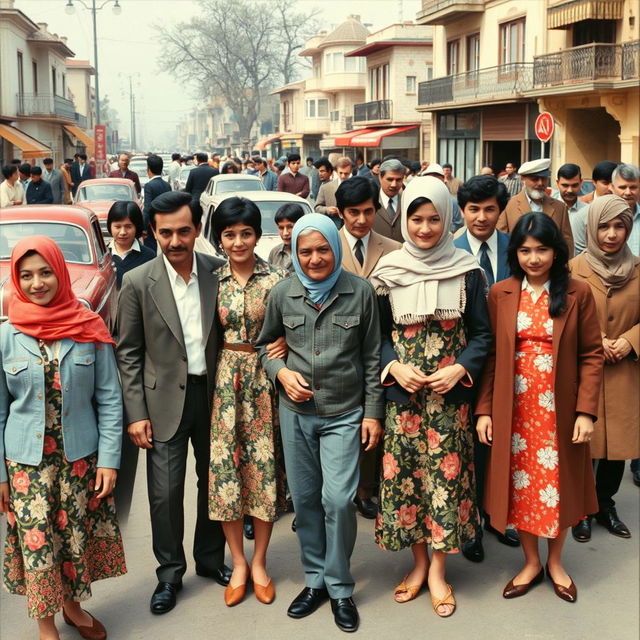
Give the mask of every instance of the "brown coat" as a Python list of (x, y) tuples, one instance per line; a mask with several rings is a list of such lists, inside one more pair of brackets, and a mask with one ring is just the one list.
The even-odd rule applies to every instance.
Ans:
[(372, 231), (369, 240), (364, 263), (362, 267), (355, 259), (347, 241), (343, 227), (339, 233), (341, 241), (343, 257), (342, 260), (342, 267), (350, 272), (365, 278), (369, 278), (381, 257), (393, 251), (401, 248), (401, 244)]
[(569, 263), (573, 277), (589, 285), (595, 300), (601, 332), (608, 339), (626, 338), (634, 349), (626, 358), (615, 364), (605, 364), (597, 420), (591, 446), (592, 457), (613, 460), (626, 460), (640, 457), (640, 362), (638, 358), (640, 351), (640, 257), (636, 261), (635, 274), (623, 288), (612, 290), (608, 296), (606, 287), (602, 281), (591, 269), (584, 256), (580, 255)]
[[(545, 195), (542, 204), (543, 212), (552, 218), (560, 230), (569, 248), (569, 256), (574, 256), (574, 245), (572, 232), (568, 213), (566, 205), (560, 201)], [(515, 196), (510, 199), (506, 207), (499, 217), (497, 225), (497, 229), (504, 232), (511, 233), (519, 219), (525, 214), (532, 211), (524, 189)]]
[[(576, 413), (583, 413), (596, 417), (604, 358), (595, 304), (588, 285), (576, 280), (570, 280), (567, 295), (567, 311), (560, 317), (553, 319), (553, 369), (559, 456), (560, 530), (573, 525), (586, 514), (598, 512), (589, 444), (572, 444)], [(476, 415), (491, 415), (493, 422), (493, 443), (490, 451), (486, 475), (485, 508), (491, 517), (491, 525), (502, 532), (506, 529), (510, 494), (510, 470), (516, 339), (516, 321), (521, 291), (521, 281), (512, 277), (493, 285), (489, 294), (489, 313), (494, 335), (494, 345), (489, 355), (481, 381), (475, 411)]]

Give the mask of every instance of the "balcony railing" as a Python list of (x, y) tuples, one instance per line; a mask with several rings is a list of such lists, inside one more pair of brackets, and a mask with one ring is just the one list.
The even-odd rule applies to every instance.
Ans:
[(28, 116), (56, 117), (71, 120), (75, 120), (75, 107), (72, 101), (56, 95), (48, 94), (34, 94), (16, 93), (17, 107), (17, 115)]
[(623, 44), (595, 43), (571, 48), (555, 53), (538, 56), (534, 58), (534, 87), (539, 88), (565, 84), (589, 82), (608, 79), (615, 80), (638, 78), (638, 70), (639, 40)]
[(422, 9), (418, 12), (417, 19), (419, 23), (434, 24), (445, 24), (464, 15), (469, 12), (475, 13), (484, 11), (485, 0), (422, 0)]
[(462, 103), (479, 100), (490, 100), (494, 98), (515, 97), (532, 88), (533, 80), (533, 63), (513, 63), (439, 78), (429, 81), (419, 83), (418, 92), (418, 106), (426, 106), (450, 103)]
[(80, 128), (86, 129), (87, 125), (87, 117), (75, 111), (74, 118)]
[(354, 104), (354, 116), (353, 121), (358, 122), (384, 120), (392, 120), (392, 100), (379, 100), (365, 103)]

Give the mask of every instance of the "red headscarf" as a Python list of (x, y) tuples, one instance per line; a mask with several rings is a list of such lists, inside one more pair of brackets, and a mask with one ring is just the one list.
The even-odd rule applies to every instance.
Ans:
[[(13, 294), (9, 304), (8, 317), (10, 323), (24, 334), (47, 341), (51, 341), (68, 338), (81, 343), (97, 342), (115, 344), (102, 318), (79, 301), (72, 290), (70, 277), (62, 251), (51, 238), (36, 235), (22, 239), (13, 248), (11, 256), (11, 280), (13, 287)], [(44, 306), (38, 305), (30, 301), (21, 291), (18, 267), (19, 263), (28, 251), (35, 251), (48, 263), (58, 280), (58, 290), (50, 303)]]

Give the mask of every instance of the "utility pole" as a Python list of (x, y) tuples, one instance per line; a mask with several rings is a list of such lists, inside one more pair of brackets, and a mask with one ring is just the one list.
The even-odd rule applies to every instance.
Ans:
[(133, 90), (132, 77), (130, 74), (129, 79), (130, 107), (130, 119), (131, 123), (130, 132), (130, 145), (132, 150), (136, 150), (136, 124), (135, 101), (135, 96)]

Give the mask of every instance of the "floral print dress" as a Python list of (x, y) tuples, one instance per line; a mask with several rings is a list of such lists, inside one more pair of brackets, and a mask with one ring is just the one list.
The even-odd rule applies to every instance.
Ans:
[(10, 489), (10, 507), (7, 517), (8, 527), (4, 552), (4, 587), (12, 594), (26, 595), (29, 617), (44, 618), (61, 611), (64, 600), (84, 601), (91, 597), (91, 583), (101, 579), (123, 575), (127, 572), (121, 536), (116, 516), (113, 496), (97, 500), (94, 490), (97, 467), (97, 453), (69, 463), (64, 454), (61, 420), (62, 400), (58, 362), (50, 359), (41, 341), (39, 345), (45, 365), (46, 415), (42, 462), (36, 467), (6, 460)]
[(522, 290), (517, 318), (517, 330), (510, 473), (511, 483), (508, 519), (509, 527), (517, 528), (541, 537), (554, 538), (558, 536), (559, 518), (559, 461), (553, 385), (553, 356), (552, 349), (553, 321), (548, 312), (549, 298), (545, 290), (536, 300), (529, 288)]
[[(474, 448), (469, 405), (448, 403), (443, 396), (425, 387), (410, 396), (408, 404), (387, 403), (378, 517), (376, 521), (376, 541), (382, 549), (398, 550), (420, 543), (428, 543), (435, 550), (451, 553), (458, 551), (463, 542), (475, 537), (479, 516), (477, 509), (473, 457)], [(431, 320), (424, 324), (411, 326), (393, 325), (392, 338), (399, 362), (416, 365), (427, 373), (452, 364), (467, 344), (462, 318), (450, 320)]]
[[(220, 353), (217, 366), (212, 413), (209, 488), (209, 517), (214, 520), (231, 521), (249, 515), (272, 523), (285, 504), (284, 470), (277, 418), (278, 413), (275, 394), (266, 373), (262, 367), (257, 353), (224, 348)], [(250, 348), (256, 341), (262, 328), (268, 295), (273, 285), (289, 275), (284, 270), (271, 266), (261, 259), (257, 258), (253, 273), (244, 287), (237, 282), (228, 263), (219, 268), (218, 313), (224, 332), (224, 342), (231, 345), (243, 344)]]

